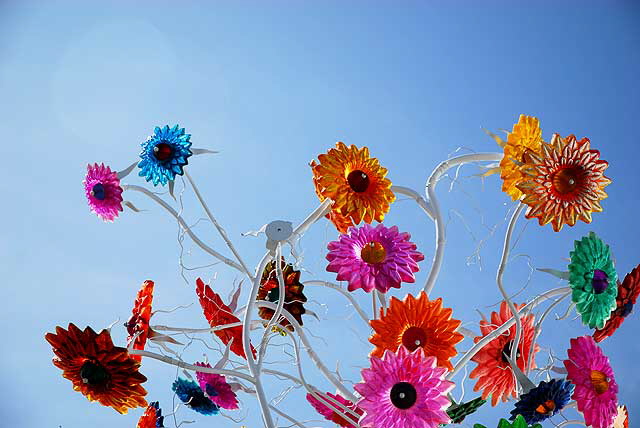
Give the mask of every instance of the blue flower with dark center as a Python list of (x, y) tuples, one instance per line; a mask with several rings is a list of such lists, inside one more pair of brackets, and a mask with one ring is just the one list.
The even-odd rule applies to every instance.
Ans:
[(536, 387), (532, 389), (527, 393), (520, 396), (520, 400), (515, 404), (515, 409), (511, 411), (511, 420), (514, 420), (518, 415), (522, 415), (528, 424), (531, 424), (543, 421), (556, 414), (570, 401), (570, 397), (574, 389), (574, 385), (565, 380), (554, 379), (549, 382), (543, 381)]
[(214, 415), (219, 413), (219, 407), (208, 398), (196, 382), (178, 378), (173, 384), (172, 389), (183, 403), (184, 403), (199, 413), (206, 415)]
[(184, 175), (183, 167), (188, 164), (188, 159), (192, 154), (191, 149), (190, 134), (185, 134), (185, 129), (175, 125), (172, 129), (167, 125), (162, 128), (156, 127), (152, 136), (142, 143), (142, 151), (140, 155), (142, 160), (138, 163), (139, 170), (139, 176), (145, 177), (146, 181), (153, 182), (154, 186), (161, 184), (164, 186), (169, 181), (173, 181), (176, 175)]

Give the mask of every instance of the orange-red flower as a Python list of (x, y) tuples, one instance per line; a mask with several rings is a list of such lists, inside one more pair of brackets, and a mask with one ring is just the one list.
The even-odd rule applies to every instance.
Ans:
[(438, 365), (452, 371), (453, 367), (449, 360), (457, 354), (455, 345), (463, 340), (464, 336), (456, 331), (462, 321), (452, 319), (452, 309), (442, 307), (442, 299), (430, 300), (425, 292), (421, 292), (417, 299), (410, 294), (402, 301), (394, 297), (391, 298), (389, 307), (386, 312), (381, 308), (380, 319), (371, 320), (370, 323), (375, 332), (368, 340), (377, 347), (369, 355), (379, 358), (383, 356), (385, 349), (395, 353), (399, 346), (403, 345), (411, 352), (420, 347), (424, 350), (425, 356), (436, 356)]
[[(300, 271), (294, 270), (292, 264), (286, 264), (283, 258), (281, 261), (281, 267), (283, 271), (283, 277), (285, 285), (285, 298), (283, 308), (289, 312), (296, 320), (301, 325), (303, 325), (302, 316), (306, 311), (303, 305), (307, 300), (303, 293), (304, 286), (300, 281)], [(266, 300), (276, 304), (279, 300), (279, 285), (278, 281), (275, 261), (271, 261), (266, 267), (262, 275), (260, 288), (257, 295), (257, 300)], [(274, 314), (274, 310), (265, 307), (259, 308), (259, 316), (263, 319), (270, 320)], [(285, 317), (279, 324), (294, 332), (293, 327)]]
[(572, 134), (564, 139), (555, 133), (550, 144), (543, 144), (540, 154), (530, 150), (525, 151), (524, 164), (520, 169), (527, 177), (515, 185), (525, 194), (523, 202), (529, 206), (525, 215), (529, 219), (537, 217), (540, 225), (551, 223), (555, 232), (560, 231), (565, 223), (573, 227), (578, 219), (590, 224), (592, 218), (590, 213), (603, 211), (599, 201), (607, 197), (603, 188), (612, 182), (603, 174), (609, 163), (600, 159), (599, 151), (590, 149), (590, 141), (586, 138), (578, 140)]
[(164, 417), (157, 401), (155, 402), (151, 402), (143, 414), (138, 421), (136, 428), (164, 428)]
[(318, 155), (318, 164), (315, 160), (310, 163), (312, 171), (315, 190), (321, 201), (328, 198), (334, 201), (332, 210), (335, 214), (328, 216), (341, 233), (345, 233), (350, 225), (362, 222), (370, 223), (374, 220), (382, 222), (385, 214), (389, 211), (390, 204), (395, 200), (395, 196), (391, 190), (391, 181), (386, 178), (387, 169), (380, 166), (377, 158), (370, 158), (368, 147), (358, 148), (354, 145), (347, 147), (343, 142), (338, 142), (335, 149), (329, 149), (327, 154)]
[[(241, 322), (235, 315), (230, 308), (224, 303), (219, 295), (215, 292), (199, 278), (196, 281), (196, 291), (205, 316), (211, 327), (214, 327)], [(243, 331), (242, 326), (236, 326), (215, 331), (216, 336), (226, 345), (233, 340), (230, 350), (237, 355), (246, 359), (246, 355), (243, 348)], [(254, 357), (256, 356), (256, 351), (252, 345), (251, 350)]]
[[(501, 400), (505, 402), (511, 397), (516, 398), (516, 386), (512, 370), (506, 357), (510, 356), (516, 333), (516, 325), (514, 324), (506, 331), (483, 347), (471, 360), (478, 364), (469, 377), (478, 380), (474, 387), (474, 391), (482, 390), (482, 398), (486, 399), (490, 394), (493, 407)], [(534, 324), (534, 315), (521, 316), (522, 330), (521, 339), (517, 351), (516, 364), (525, 373), (532, 368), (535, 368), (535, 354), (539, 351), (539, 346), (533, 343), (535, 331)], [(499, 327), (511, 318), (512, 314), (506, 302), (502, 301), (499, 312), (492, 312), (490, 322), (484, 320), (480, 321), (481, 336), (473, 340), (477, 342)], [(533, 351), (533, 356), (531, 366), (528, 365), (529, 355)], [(518, 311), (525, 305), (515, 305)]]
[(109, 331), (105, 329), (98, 334), (88, 326), (82, 331), (73, 324), (69, 324), (68, 330), (58, 326), (55, 333), (47, 333), (44, 338), (51, 344), (55, 355), (53, 359), (54, 365), (63, 371), (62, 376), (72, 382), (74, 390), (81, 392), (90, 401), (96, 401), (105, 406), (111, 407), (122, 414), (126, 414), (129, 408), (148, 406), (144, 397), (147, 393), (141, 384), (148, 379), (138, 371), (140, 363), (129, 356), (126, 348), (114, 346)]
[[(127, 345), (129, 345), (134, 336), (139, 332), (141, 333), (135, 338), (134, 342), (133, 349), (142, 350), (144, 349), (147, 339), (150, 335), (151, 331), (149, 325), (151, 314), (152, 302), (153, 298), (154, 282), (150, 280), (145, 280), (137, 294), (132, 312), (132, 315), (125, 325), (129, 335), (127, 339)], [(130, 356), (141, 362), (141, 356), (137, 355)]]
[(627, 316), (631, 313), (640, 293), (640, 265), (637, 265), (630, 273), (626, 275), (622, 283), (618, 283), (618, 293), (616, 299), (616, 308), (612, 311), (611, 316), (607, 321), (603, 328), (594, 332), (593, 337), (596, 342), (600, 342), (614, 333), (621, 325)]

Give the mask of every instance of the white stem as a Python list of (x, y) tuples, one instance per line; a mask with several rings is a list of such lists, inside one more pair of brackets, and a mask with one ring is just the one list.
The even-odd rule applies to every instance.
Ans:
[[(543, 322), (550, 313), (553, 308), (561, 302), (572, 293), (568, 292), (563, 295), (550, 304), (548, 308), (544, 312), (536, 324), (534, 336), (532, 344), (535, 344), (541, 332), (541, 326)], [(527, 367), (530, 371), (533, 357), (534, 346), (532, 346), (529, 353)]]
[[(276, 310), (268, 322), (262, 337), (259, 356), (257, 363), (257, 371), (260, 373), (267, 347), (267, 342), (272, 326), (276, 325), (281, 316), (285, 301), (286, 292), (285, 285), (281, 263), (282, 255), (281, 243), (278, 242), (275, 253), (276, 253), (275, 262), (279, 296)], [(257, 276), (261, 276), (260, 271)]]
[(270, 404), (269, 407), (270, 409), (282, 417), (290, 421), (295, 426), (297, 426), (301, 428), (306, 428), (306, 425), (303, 424), (292, 417), (281, 411), (276, 407)]
[(583, 422), (585, 421), (577, 420), (568, 420), (563, 422), (562, 422), (556, 426), (556, 428), (560, 428), (571, 425), (585, 426), (587, 425)]
[(157, 203), (174, 217), (182, 228), (198, 246), (217, 259), (226, 264), (243, 273), (243, 268), (237, 263), (229, 259), (206, 245), (194, 234), (181, 216), (169, 205), (166, 202), (150, 191), (143, 187), (135, 185), (122, 185), (123, 190), (133, 190), (144, 194)]
[(172, 327), (161, 325), (154, 325), (149, 328), (158, 331), (169, 331), (185, 333), (214, 333), (212, 332), (223, 330), (234, 327), (242, 326), (241, 322), (226, 324), (214, 327), (206, 328), (192, 328)]
[(358, 314), (364, 322), (368, 325), (369, 323), (369, 318), (361, 308), (351, 293), (350, 293), (345, 289), (336, 284), (331, 283), (326, 281), (316, 280), (304, 281), (302, 285), (309, 286), (321, 286), (333, 289), (339, 292), (347, 298)]
[(390, 190), (395, 193), (402, 194), (411, 198), (415, 200), (419, 207), (432, 219), (434, 218), (433, 212), (432, 212), (431, 208), (426, 200), (417, 192), (410, 188), (401, 186), (393, 185)]
[(425, 189), (426, 196), (433, 215), (436, 230), (436, 245), (430, 273), (423, 290), (428, 294), (432, 291), (438, 276), (443, 261), (445, 244), (446, 243), (445, 226), (436, 196), (435, 189), (438, 181), (444, 173), (453, 167), (472, 162), (499, 161), (503, 158), (503, 153), (478, 153), (459, 156), (442, 162), (434, 169), (426, 184)]

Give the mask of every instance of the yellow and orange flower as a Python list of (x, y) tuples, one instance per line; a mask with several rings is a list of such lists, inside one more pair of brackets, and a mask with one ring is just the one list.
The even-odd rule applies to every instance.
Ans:
[(514, 201), (522, 198), (522, 192), (516, 185), (524, 179), (525, 177), (520, 168), (524, 161), (523, 156), (525, 151), (529, 150), (539, 154), (543, 142), (542, 137), (542, 132), (537, 118), (520, 114), (518, 123), (514, 124), (512, 132), (508, 134), (506, 142), (502, 142), (504, 149), (504, 156), (500, 163), (500, 176), (503, 181), (502, 190), (510, 196)]
[[(492, 406), (496, 406), (499, 400), (506, 402), (510, 397), (517, 398), (516, 387), (513, 373), (507, 358), (511, 353), (516, 334), (516, 327), (514, 323), (508, 330), (491, 341), (475, 354), (472, 360), (478, 364), (470, 374), (471, 379), (478, 379), (473, 391), (482, 391), (482, 398), (486, 399), (490, 394)], [(539, 346), (533, 343), (535, 333), (534, 322), (534, 315), (521, 316), (522, 330), (521, 340), (518, 347), (516, 361), (518, 367), (525, 373), (532, 368), (535, 368), (535, 354), (539, 351)], [(507, 303), (502, 301), (499, 312), (492, 312), (490, 321), (480, 320), (480, 327), (482, 335), (473, 339), (476, 343), (513, 317)], [(528, 366), (529, 355), (532, 351), (531, 366)], [(525, 305), (515, 305), (518, 311)]]
[(58, 326), (55, 333), (46, 334), (45, 339), (51, 344), (55, 355), (53, 359), (54, 365), (63, 371), (62, 376), (72, 382), (74, 390), (81, 392), (90, 401), (97, 401), (104, 406), (111, 407), (122, 414), (126, 414), (128, 409), (148, 406), (145, 397), (147, 391), (140, 385), (148, 379), (138, 371), (140, 363), (129, 356), (126, 348), (114, 346), (109, 331), (105, 329), (98, 334), (88, 326), (83, 331), (73, 324), (69, 324), (68, 330)]
[(332, 213), (327, 216), (336, 226), (341, 233), (345, 233), (349, 226), (358, 224), (363, 221), (371, 224), (374, 220), (382, 222), (385, 215), (389, 210), (391, 203), (395, 201), (395, 196), (391, 190), (391, 181), (386, 178), (387, 169), (380, 166), (377, 158), (371, 158), (367, 147), (358, 148), (354, 145), (347, 147), (343, 142), (338, 142), (335, 149), (329, 149), (327, 154), (318, 155), (318, 164), (315, 160), (310, 163), (312, 171), (315, 190), (321, 201), (330, 198), (333, 202)]
[(437, 365), (449, 370), (453, 369), (450, 359), (457, 354), (455, 345), (464, 339), (463, 335), (456, 331), (462, 321), (452, 319), (452, 309), (442, 307), (442, 299), (430, 300), (424, 291), (416, 298), (410, 294), (402, 301), (392, 296), (386, 315), (381, 308), (380, 319), (371, 320), (370, 324), (375, 332), (368, 340), (377, 347), (370, 353), (370, 356), (381, 358), (386, 350), (396, 352), (399, 346), (403, 345), (411, 352), (420, 347), (424, 350), (425, 356), (433, 356), (437, 358)]
[(524, 156), (525, 162), (521, 169), (527, 178), (516, 185), (525, 195), (523, 202), (529, 206), (525, 215), (529, 219), (537, 217), (540, 225), (551, 223), (554, 231), (559, 232), (565, 223), (573, 227), (578, 219), (590, 224), (592, 220), (591, 213), (603, 211), (599, 201), (607, 197), (603, 188), (612, 182), (603, 174), (609, 163), (600, 159), (599, 151), (590, 149), (590, 141), (586, 137), (578, 141), (574, 135), (563, 138), (555, 133), (550, 144), (543, 144), (541, 154), (527, 150)]
[[(133, 349), (144, 350), (147, 339), (152, 333), (149, 324), (151, 314), (154, 286), (154, 282), (150, 280), (146, 280), (138, 291), (132, 312), (132, 315), (125, 325), (129, 335), (127, 339), (127, 345), (129, 345), (135, 335), (139, 333), (134, 342)], [(136, 360), (141, 361), (141, 356), (137, 355), (131, 355)]]

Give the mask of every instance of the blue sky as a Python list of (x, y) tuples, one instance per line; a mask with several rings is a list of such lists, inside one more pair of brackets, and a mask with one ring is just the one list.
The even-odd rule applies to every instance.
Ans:
[[(112, 334), (120, 344), (126, 339), (121, 323), (129, 317), (133, 297), (143, 279), (156, 280), (155, 308), (166, 309), (195, 302), (194, 277), (217, 278), (214, 284), (225, 296), (240, 277), (218, 265), (186, 273), (188, 284), (181, 277), (177, 226), (151, 202), (137, 195), (125, 195), (145, 212), (125, 212), (115, 224), (103, 224), (87, 210), (81, 183), (87, 163), (104, 162), (119, 170), (137, 159), (140, 144), (156, 125), (180, 123), (191, 133), (194, 146), (220, 150), (218, 155), (195, 158), (188, 167), (217, 216), (250, 264), (255, 266), (263, 251), (263, 238), (242, 238), (240, 234), (278, 218), (298, 222), (317, 205), (307, 162), (339, 141), (368, 147), (387, 169), (394, 183), (421, 191), (433, 166), (456, 151), (495, 151), (498, 146), (480, 130), (510, 128), (521, 112), (539, 117), (546, 139), (554, 132), (586, 136), (610, 163), (608, 197), (591, 225), (581, 224), (558, 233), (520, 219), (518, 232), (525, 226), (505, 278), (512, 293), (527, 281), (530, 266), (563, 269), (574, 241), (593, 229), (612, 246), (620, 276), (637, 266), (640, 229), (634, 222), (639, 208), (636, 125), (640, 96), (640, 9), (630, 1), (513, 3), (509, 2), (295, 2), (72, 2), (0, 2), (0, 112), (4, 130), (3, 231), (0, 235), (0, 271), (4, 286), (4, 350), (0, 355), (0, 412), (7, 427), (91, 427), (135, 426), (139, 410), (124, 416), (83, 399), (55, 369), (43, 334), (69, 322), (100, 329), (119, 319)], [(480, 181), (477, 168), (467, 167), (450, 193), (445, 179), (439, 191), (448, 222), (449, 242), (442, 274), (434, 291), (468, 327), (477, 330), (478, 309), (487, 314), (500, 299), (494, 279), (509, 202), (495, 176)], [(344, 376), (358, 382), (360, 368), (367, 365), (367, 329), (351, 317), (348, 334), (341, 331), (350, 312), (339, 294), (308, 287), (309, 306), (322, 320), (305, 319), (316, 348), (332, 369), (339, 358)], [(640, 322), (636, 313), (602, 347), (611, 359), (620, 384), (620, 402), (628, 405), (633, 420), (639, 414), (640, 378), (634, 364), (640, 348), (634, 333)], [(410, 201), (398, 201), (385, 221), (409, 232), (426, 257), (417, 284), (424, 283), (433, 251), (433, 225)], [(324, 271), (325, 244), (337, 237), (334, 230), (323, 221), (303, 240), (305, 279), (335, 279)], [(177, 370), (146, 360), (141, 370), (148, 376), (149, 400), (159, 400), (168, 414), (173, 406), (170, 386)], [(569, 338), (588, 333), (578, 320), (550, 321), (541, 335), (540, 345), (563, 358)], [(217, 417), (212, 422), (181, 407), (175, 420), (197, 420), (196, 426), (257, 427), (261, 424), (250, 396), (241, 397), (248, 411), (228, 414), (243, 423)], [(158, 316), (154, 323), (206, 327), (197, 306)], [(296, 389), (281, 404), (300, 420), (317, 417)], [(557, 280), (536, 272), (524, 294), (528, 297), (559, 285)], [(493, 409), (485, 406), (472, 421), (491, 425), (512, 408), (506, 405)], [(187, 241), (184, 262), (191, 267), (211, 262)], [(184, 353), (187, 360), (216, 355), (197, 340)], [(218, 249), (225, 249), (209, 224), (199, 224), (197, 231)], [(204, 215), (187, 194), (184, 209), (193, 222)], [(333, 391), (308, 363), (304, 372), (310, 382)], [(283, 384), (271, 382), (266, 393), (275, 398)], [(354, 350), (346, 355), (336, 350), (346, 339)], [(471, 257), (481, 240), (481, 265)], [(420, 285), (409, 285), (393, 295), (416, 291)], [(370, 310), (368, 295), (357, 294), (365, 309)], [(467, 382), (466, 398), (476, 397)], [(273, 360), (286, 356), (276, 347)], [(125, 182), (142, 184), (135, 176)]]

